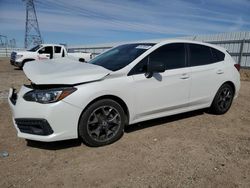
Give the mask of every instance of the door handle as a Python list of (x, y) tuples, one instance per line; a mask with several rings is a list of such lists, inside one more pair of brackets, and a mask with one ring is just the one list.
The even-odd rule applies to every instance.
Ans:
[(186, 73), (183, 73), (180, 78), (183, 79), (188, 79), (189, 77), (190, 76)]
[(223, 74), (225, 72), (223, 70), (219, 69), (219, 71), (218, 69), (216, 73), (219, 74)]

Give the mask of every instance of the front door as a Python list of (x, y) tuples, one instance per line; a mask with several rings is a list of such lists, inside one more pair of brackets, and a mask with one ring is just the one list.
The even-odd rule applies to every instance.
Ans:
[(47, 46), (42, 48), (38, 51), (38, 59), (42, 60), (45, 59), (52, 59), (53, 57), (53, 47), (51, 46)]
[[(130, 90), (134, 92), (135, 97), (135, 101), (136, 115), (134, 121), (139, 120), (137, 121), (149, 119), (156, 117), (160, 117), (176, 113), (188, 108), (189, 98), (190, 82), (190, 68), (186, 66), (186, 52), (185, 47), (183, 43), (175, 43), (173, 44), (168, 44), (157, 49), (135, 66), (132, 70), (132, 74), (134, 81), (133, 86)], [(149, 78), (145, 78), (145, 67), (147, 63), (147, 59), (153, 62), (158, 61), (164, 61), (167, 70), (163, 73), (154, 73), (153, 77)]]

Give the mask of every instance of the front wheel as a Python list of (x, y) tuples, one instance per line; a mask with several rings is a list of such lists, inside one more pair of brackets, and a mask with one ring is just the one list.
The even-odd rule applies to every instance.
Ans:
[(223, 84), (219, 89), (216, 94), (214, 99), (210, 108), (211, 112), (215, 114), (223, 114), (227, 112), (231, 106), (234, 96), (234, 91), (231, 85), (227, 84)]
[(33, 60), (23, 60), (23, 61), (19, 67), (21, 70), (22, 70), (26, 62), (31, 61)]
[(116, 102), (112, 100), (108, 99), (104, 99), (94, 103), (87, 108), (83, 113), (80, 119), (79, 126), (79, 135), (87, 145), (96, 147), (105, 145), (110, 144), (116, 141), (122, 137), (124, 130), (125, 118), (125, 114), (123, 108)]

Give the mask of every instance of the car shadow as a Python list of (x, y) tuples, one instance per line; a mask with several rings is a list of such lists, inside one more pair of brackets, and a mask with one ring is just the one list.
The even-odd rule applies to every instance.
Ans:
[(16, 71), (17, 69), (17, 71), (21, 71), (22, 69), (17, 67), (13, 69)]
[(58, 150), (65, 149), (69, 148), (76, 147), (80, 146), (82, 143), (83, 142), (79, 139), (73, 139), (69, 140), (60, 141), (50, 142), (43, 142), (30, 140), (26, 140), (27, 142), (27, 146), (41, 149), (50, 150)]
[[(144, 129), (163, 124), (165, 124), (179, 120), (187, 118), (201, 115), (207, 112), (207, 110), (203, 109), (204, 110), (199, 110), (180, 114), (176, 115), (169, 116), (146, 121), (126, 126), (124, 131), (126, 132), (124, 133), (129, 133)], [(42, 142), (38, 141), (26, 140), (27, 142), (27, 146), (46, 150), (59, 150), (64, 149), (81, 146), (82, 144), (82, 140), (80, 139), (72, 139), (70, 140), (59, 141), (51, 142)]]
[(208, 112), (206, 109), (201, 109), (203, 110), (198, 110), (190, 112), (188, 112), (180, 114), (169, 116), (164, 117), (155, 119), (142, 122), (126, 126), (124, 132), (127, 133), (134, 132), (139, 130), (148, 128), (159, 125), (164, 124), (165, 124), (179, 120), (184, 119), (191, 117), (198, 116)]

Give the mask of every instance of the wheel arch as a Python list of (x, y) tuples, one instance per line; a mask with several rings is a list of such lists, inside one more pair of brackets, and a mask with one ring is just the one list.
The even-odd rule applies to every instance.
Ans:
[[(235, 95), (236, 89), (236, 88), (235, 84), (231, 81), (227, 81), (223, 82), (217, 90), (215, 94), (211, 104), (210, 103), (209, 111), (213, 114), (215, 114), (220, 115), (226, 113), (229, 109), (233, 101)], [(226, 110), (224, 109), (225, 110), (218, 109), (218, 105), (216, 105), (217, 102), (216, 101), (217, 99), (216, 98), (218, 93), (223, 86), (226, 86), (224, 85), (228, 85), (232, 88), (233, 92), (233, 96), (229, 106)]]
[(215, 98), (217, 93), (222, 86), (226, 84), (229, 84), (233, 89), (233, 94), (235, 95), (236, 88), (235, 84), (231, 81), (230, 82), (229, 80), (224, 82), (220, 85), (218, 85), (220, 86), (216, 89), (214, 94), (213, 95), (212, 102), (211, 100), (210, 106), (211, 106)]
[(24, 63), (30, 61), (36, 60), (32, 58), (28, 58), (26, 59), (25, 59), (21, 62)]
[(231, 81), (227, 81), (223, 83), (220, 87), (225, 84), (229, 84), (233, 89), (233, 94), (235, 95), (236, 88), (234, 83)]
[(21, 68), (23, 67), (25, 63), (30, 61), (34, 61), (36, 59), (30, 58), (26, 58), (28, 59), (25, 59), (22, 61)]
[(87, 108), (96, 102), (103, 99), (109, 99), (113, 100), (119, 104), (122, 108), (124, 111), (126, 117), (125, 124), (126, 126), (129, 122), (129, 120), (130, 116), (128, 107), (125, 102), (121, 98), (114, 95), (102, 95), (104, 96), (100, 96), (94, 99), (90, 102), (88, 104), (83, 110), (79, 118), (78, 123), (78, 130), (77, 128), (78, 136), (79, 138), (79, 128), (80, 122), (82, 115), (86, 110)]

